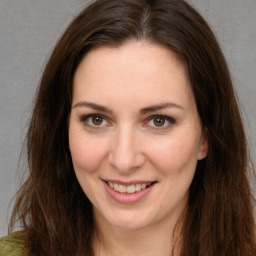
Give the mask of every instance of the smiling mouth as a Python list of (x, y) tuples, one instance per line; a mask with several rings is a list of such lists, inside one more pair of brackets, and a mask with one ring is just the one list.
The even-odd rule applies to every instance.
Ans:
[(136, 184), (126, 185), (110, 182), (105, 181), (108, 186), (114, 190), (120, 193), (129, 194), (133, 194), (140, 191), (145, 189), (151, 186), (157, 182), (146, 183)]

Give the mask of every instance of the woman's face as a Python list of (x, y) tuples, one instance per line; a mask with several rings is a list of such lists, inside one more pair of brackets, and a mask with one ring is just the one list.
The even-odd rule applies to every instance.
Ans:
[(69, 145), (76, 176), (83, 190), (92, 203), (96, 221), (112, 226), (124, 229), (135, 230), (158, 223), (169, 224), (175, 222), (186, 205), (188, 196), (188, 191), (195, 172), (197, 161), (205, 157), (207, 153), (207, 140), (202, 129), (190, 83), (183, 65), (171, 51), (159, 45), (145, 42), (130, 41), (119, 47), (102, 47), (90, 51), (82, 61), (75, 72), (74, 81), (72, 108), (69, 123)]

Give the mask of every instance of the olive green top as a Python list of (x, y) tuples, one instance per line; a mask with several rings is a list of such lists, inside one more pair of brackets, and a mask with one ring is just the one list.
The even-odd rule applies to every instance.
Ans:
[(28, 254), (24, 248), (23, 245), (23, 232), (19, 231), (11, 234), (5, 237), (0, 238), (0, 256), (28, 256)]

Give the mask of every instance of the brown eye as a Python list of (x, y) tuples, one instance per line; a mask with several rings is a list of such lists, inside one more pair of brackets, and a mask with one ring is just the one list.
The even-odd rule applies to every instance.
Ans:
[(165, 125), (166, 119), (163, 117), (155, 117), (153, 120), (154, 125), (158, 127), (161, 127)]
[(81, 119), (81, 121), (86, 127), (91, 128), (106, 128), (107, 126), (111, 126), (111, 122), (110, 124), (105, 117), (101, 115), (95, 114), (90, 114), (88, 115), (83, 116), (79, 119)]
[(172, 125), (176, 123), (176, 120), (173, 118), (169, 116), (163, 115), (153, 115), (155, 116), (150, 116), (147, 120), (147, 126), (151, 127), (152, 128), (160, 130), (167, 129), (171, 127), (172, 127)]
[(92, 123), (97, 126), (97, 125), (101, 125), (102, 124), (104, 119), (102, 118), (104, 117), (98, 116), (92, 116), (91, 119)]

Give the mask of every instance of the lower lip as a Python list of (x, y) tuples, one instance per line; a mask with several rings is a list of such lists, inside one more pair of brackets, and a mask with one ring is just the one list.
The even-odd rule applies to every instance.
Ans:
[(113, 199), (117, 202), (123, 204), (131, 204), (136, 203), (140, 201), (148, 195), (151, 191), (156, 183), (154, 183), (148, 187), (134, 193), (128, 194), (130, 193), (121, 193), (113, 189), (105, 182), (103, 182), (106, 189), (106, 190), (112, 199)]

